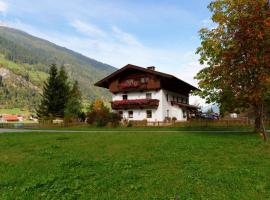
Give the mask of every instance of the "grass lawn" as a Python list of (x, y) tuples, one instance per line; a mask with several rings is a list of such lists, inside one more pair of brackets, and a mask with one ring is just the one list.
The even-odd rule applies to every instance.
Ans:
[(131, 132), (105, 133), (20, 133), (0, 134), (0, 199), (129, 199), (173, 199), (177, 196), (181, 199), (270, 199), (270, 146), (263, 143), (257, 135), (246, 133), (198, 133), (164, 133), (152, 131), (135, 133)]

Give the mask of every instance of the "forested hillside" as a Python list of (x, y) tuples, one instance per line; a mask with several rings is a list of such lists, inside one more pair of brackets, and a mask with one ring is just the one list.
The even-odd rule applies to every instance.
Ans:
[(66, 70), (71, 78), (78, 81), (83, 94), (84, 99), (89, 100), (99, 97), (109, 99), (110, 95), (107, 91), (93, 86), (96, 81), (104, 77), (117, 69), (109, 65), (99, 62), (67, 49), (56, 45), (45, 40), (34, 37), (24, 32), (18, 30), (5, 27), (0, 27), (0, 108), (9, 108), (18, 107), (33, 110), (35, 106), (39, 103), (40, 97), (40, 92), (42, 91), (43, 83), (47, 77), (50, 64), (54, 63), (58, 66), (65, 66)]

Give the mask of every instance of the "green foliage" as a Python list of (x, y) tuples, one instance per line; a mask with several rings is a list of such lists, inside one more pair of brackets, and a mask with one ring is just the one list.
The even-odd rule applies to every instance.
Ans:
[(67, 74), (64, 67), (61, 67), (58, 74), (56, 78), (57, 81), (54, 95), (56, 96), (56, 101), (55, 103), (58, 111), (57, 116), (63, 118), (65, 113), (65, 109), (67, 106), (67, 104), (72, 94), (71, 93), (70, 85)]
[[(267, 20), (270, 18), (270, 8), (269, 3), (265, 0), (254, 1), (252, 0), (239, 1), (231, 0), (215, 0), (209, 5), (209, 9), (213, 12), (212, 20), (217, 24), (216, 28), (209, 30), (203, 28), (200, 32), (202, 42), (197, 52), (200, 54), (200, 62), (208, 66), (198, 73), (196, 77), (202, 90), (201, 96), (205, 98), (210, 102), (224, 103), (224, 99), (236, 102), (239, 102), (236, 107), (243, 107), (256, 104), (260, 104), (263, 95), (269, 88), (267, 84), (270, 72), (268, 67), (270, 36), (270, 25)], [(230, 105), (235, 106), (235, 104)]]
[(108, 100), (110, 99), (110, 95), (108, 91), (95, 87), (94, 83), (114, 71), (115, 71), (115, 68), (86, 57), (82, 55), (44, 40), (37, 38), (20, 31), (10, 28), (4, 27), (0, 27), (0, 68), (2, 67), (11, 71), (18, 78), (23, 79), (28, 82), (28, 85), (33, 84), (35, 88), (27, 86), (20, 87), (20, 83), (14, 83), (16, 84), (13, 88), (12, 79), (5, 80), (5, 94), (0, 96), (0, 104), (2, 108), (9, 108), (16, 107), (25, 108), (29, 110), (34, 110), (39, 103), (40, 99), (39, 94), (42, 90), (44, 81), (47, 79), (49, 71), (49, 67), (52, 63), (56, 63), (57, 66), (64, 66), (69, 76), (78, 81), (83, 95), (83, 99), (91, 100), (100, 97)]
[(82, 96), (80, 91), (79, 86), (77, 81), (75, 81), (71, 90), (69, 98), (67, 103), (66, 106), (64, 115), (66, 120), (69, 121), (77, 120), (78, 119), (82, 119), (84, 122), (85, 116), (84, 116), (85, 114), (81, 112), (83, 107), (82, 104)]
[(112, 132), (102, 133), (98, 132), (86, 133), (28, 133), (0, 134), (0, 193), (0, 199), (113, 199), (117, 200), (124, 199), (173, 199), (177, 196), (181, 199), (209, 199), (213, 200), (224, 199), (241, 199), (245, 200), (256, 199), (270, 199), (270, 184), (269, 180), (270, 168), (270, 150), (269, 145), (265, 145), (254, 135), (246, 133), (236, 133), (220, 132), (216, 133), (206, 132), (160, 132), (149, 129), (139, 132), (135, 130), (117, 131)]
[(118, 113), (114, 113), (110, 112), (109, 108), (105, 106), (104, 102), (102, 100), (96, 99), (98, 100), (93, 101), (90, 106), (90, 112), (87, 113), (87, 123), (90, 124), (94, 125), (98, 127), (102, 127), (107, 125), (110, 123), (111, 123), (113, 127), (118, 126), (122, 118), (121, 117)]
[(233, 0), (215, 0), (209, 5), (209, 9), (213, 12), (212, 19), (217, 26), (211, 30), (207, 29), (200, 30), (201, 41), (201, 45), (196, 53), (200, 54), (200, 63), (208, 65), (195, 76), (199, 81), (199, 85), (202, 90), (199, 94), (209, 102), (215, 102), (221, 105), (221, 111), (233, 111), (237, 112), (242, 109), (250, 108), (254, 109), (256, 118), (256, 128), (262, 124), (263, 114), (263, 108), (266, 103), (266, 97), (270, 92), (270, 8), (269, 1), (265, 0), (245, 0), (241, 1)]
[(38, 116), (42, 118), (54, 118), (58, 116), (59, 118), (59, 102), (60, 102), (58, 93), (60, 92), (61, 88), (59, 87), (58, 78), (58, 72), (57, 68), (55, 64), (53, 64), (50, 69), (49, 76), (47, 82), (45, 82), (43, 90), (42, 98), (41, 102), (37, 111)]

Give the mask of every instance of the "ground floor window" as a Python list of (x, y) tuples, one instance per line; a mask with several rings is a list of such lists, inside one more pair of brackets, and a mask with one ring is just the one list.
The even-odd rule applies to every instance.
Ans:
[(187, 113), (184, 109), (183, 114), (183, 118), (186, 118), (187, 117)]
[(123, 111), (119, 111), (118, 113), (121, 117), (122, 119), (123, 117)]
[(128, 111), (128, 116), (129, 118), (133, 118), (133, 111)]
[(169, 110), (167, 110), (167, 117), (169, 117)]
[(152, 110), (147, 110), (146, 113), (147, 118), (152, 118)]

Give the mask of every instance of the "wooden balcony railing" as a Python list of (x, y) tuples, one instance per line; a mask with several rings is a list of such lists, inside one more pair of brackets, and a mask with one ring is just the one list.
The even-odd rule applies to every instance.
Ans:
[(111, 102), (111, 105), (113, 110), (126, 109), (134, 109), (151, 108), (157, 108), (159, 105), (159, 100), (157, 99), (136, 99), (134, 100), (125, 100), (115, 101)]

